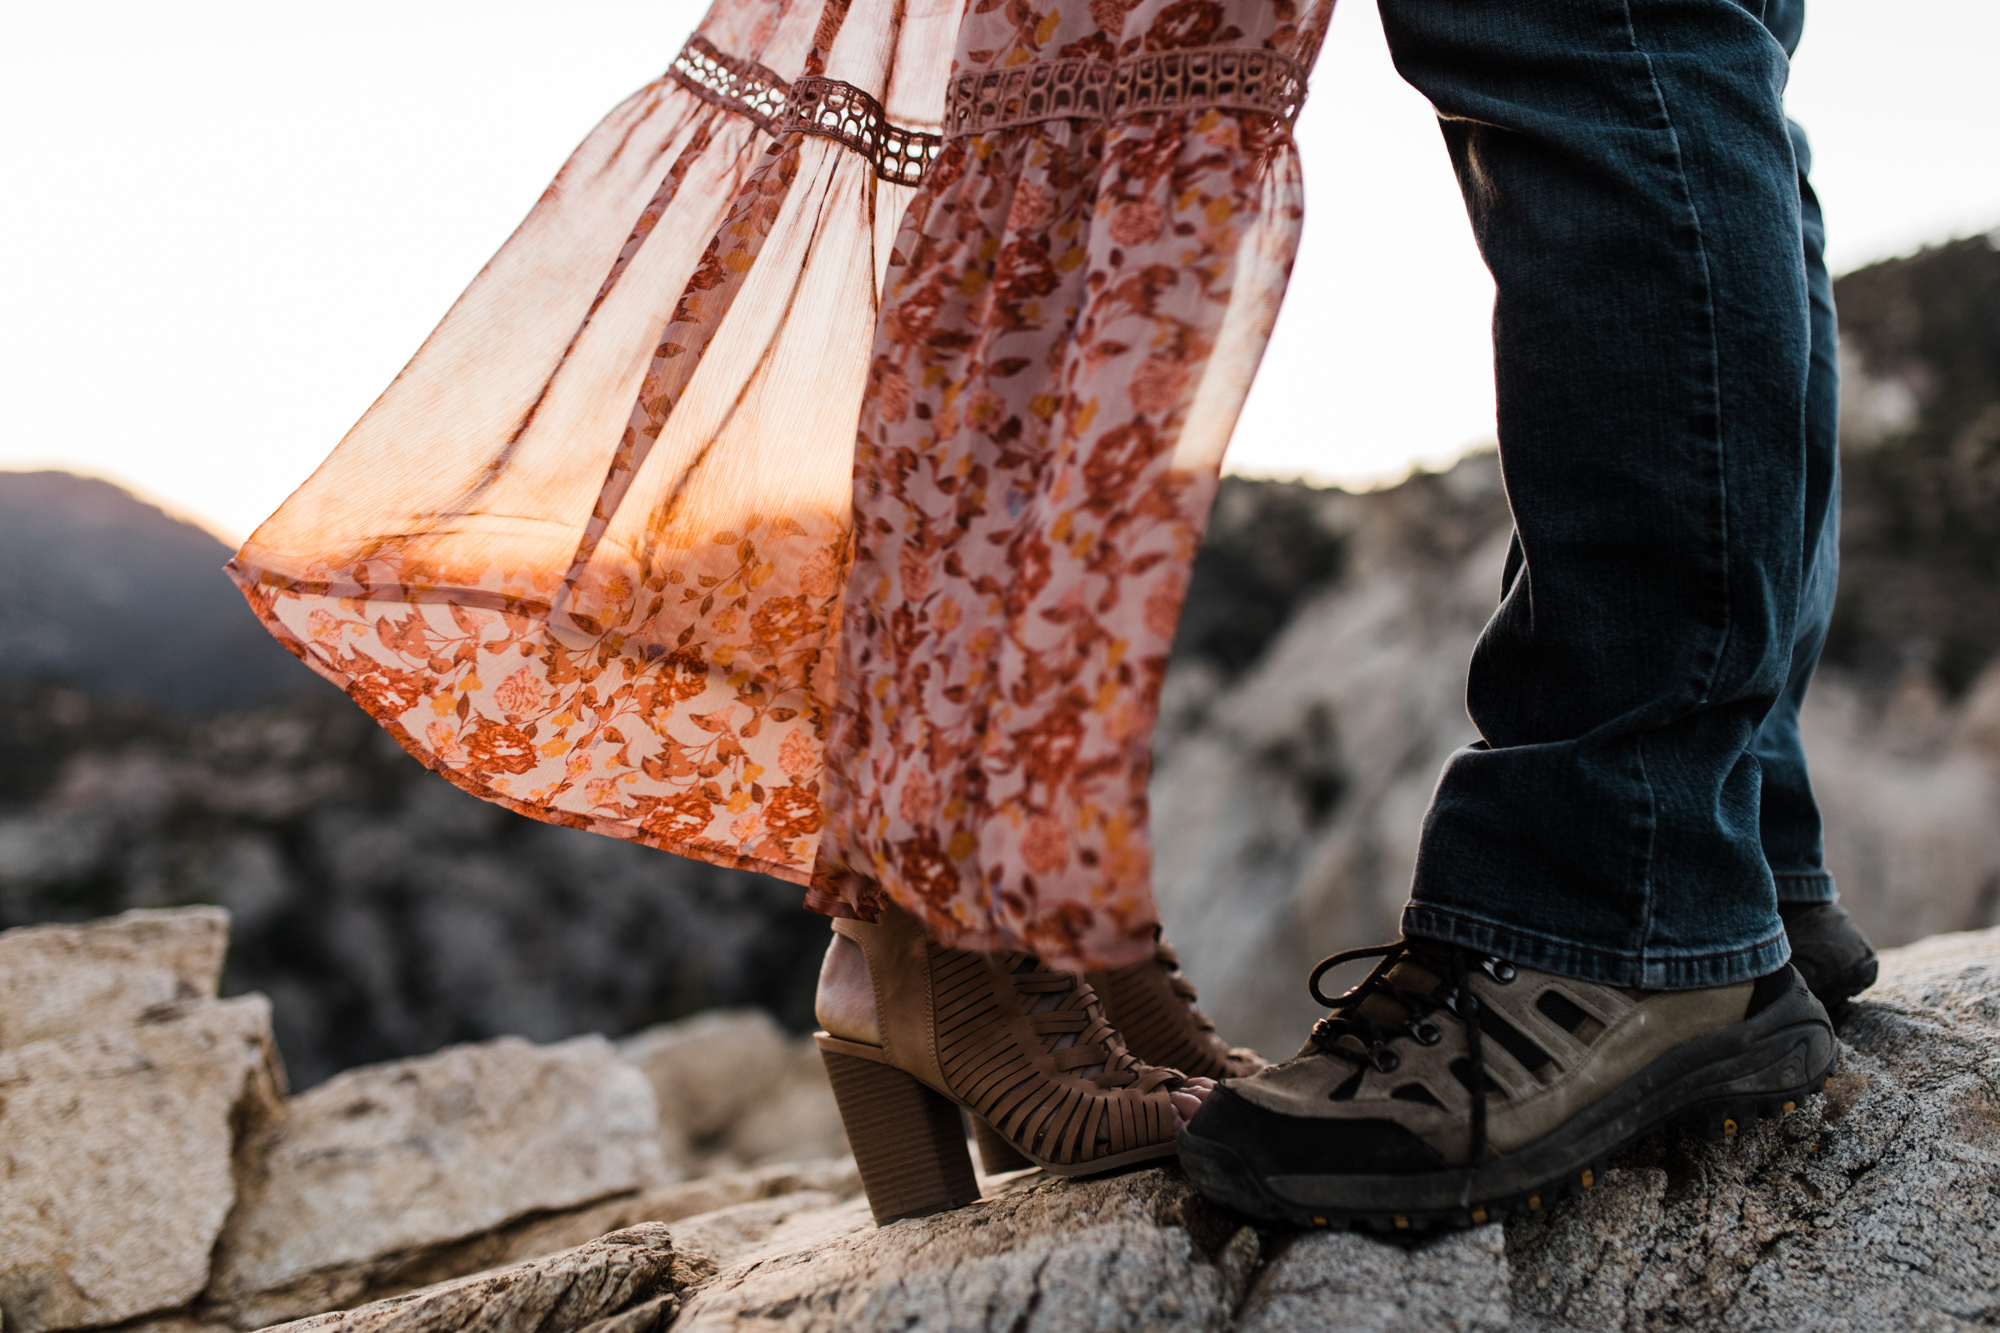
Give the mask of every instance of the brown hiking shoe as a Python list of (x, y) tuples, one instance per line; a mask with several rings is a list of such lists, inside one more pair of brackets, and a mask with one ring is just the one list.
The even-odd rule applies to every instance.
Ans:
[(1792, 952), (1792, 962), (1816, 997), (1836, 1018), (1845, 1007), (1848, 1000), (1874, 984), (1878, 973), (1878, 960), (1874, 950), (1845, 909), (1835, 902), (1780, 903), (1778, 908)]
[[(1328, 958), (1312, 975), (1313, 996), (1332, 1010), (1293, 1060), (1215, 1090), (1180, 1135), (1182, 1164), (1201, 1193), (1257, 1218), (1303, 1225), (1358, 1225), (1396, 1231), (1479, 1223), (1592, 1186), (1609, 1156), (1653, 1130), (1683, 1124), (1718, 1138), (1791, 1109), (1823, 1086), (1835, 1063), (1834, 1035), (1825, 1011), (1791, 966), (1752, 982), (1688, 991), (1633, 991), (1535, 971), (1449, 945), (1409, 940)], [(1382, 961), (1356, 990), (1329, 1000), (1318, 989), (1319, 978), (1339, 963), (1369, 956)]]

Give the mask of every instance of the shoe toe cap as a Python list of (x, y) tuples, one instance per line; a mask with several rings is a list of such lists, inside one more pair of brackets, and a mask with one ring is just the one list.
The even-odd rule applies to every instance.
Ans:
[(1257, 1103), (1228, 1084), (1212, 1093), (1185, 1130), (1191, 1136), (1228, 1146), (1249, 1169), (1261, 1176), (1314, 1174), (1399, 1175), (1447, 1170), (1448, 1164), (1438, 1151), (1405, 1126), (1389, 1120), (1347, 1113), (1353, 1104), (1329, 1103), (1326, 1115), (1289, 1114)]

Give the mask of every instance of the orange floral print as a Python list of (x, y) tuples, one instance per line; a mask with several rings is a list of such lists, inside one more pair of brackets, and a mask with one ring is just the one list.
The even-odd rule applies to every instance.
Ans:
[[(893, 897), (951, 945), (1034, 949), (1057, 967), (1116, 964), (1151, 953), (1146, 748), (1166, 655), (1225, 443), (1276, 313), (1296, 240), (1301, 198), (1288, 117), (1324, 30), (1330, 0), (1064, 0), (1053, 8), (951, 0), (718, 0), (668, 76), (638, 92), (586, 139), (524, 223), (337, 451), (240, 550), (230, 570), (264, 623), (310, 666), (340, 684), (411, 752), (463, 788), (522, 813), (804, 883), (817, 910), (873, 916)], [(784, 121), (792, 82), (830, 79), (872, 97), (892, 124), (945, 137), (919, 188), (869, 157), (869, 136)], [(1026, 79), (1066, 81), (1075, 115), (1015, 117)]]
[(230, 568), (256, 612), (299, 657), (344, 688), (412, 753), (465, 789), (523, 813), (805, 883), (816, 861), (834, 631), (848, 563), (853, 422), (866, 384), (885, 229), (913, 193), (844, 141), (777, 128), (790, 82), (809, 75), (840, 80), (878, 99), (899, 125), (938, 126), (956, 0), (717, 0), (672, 71), (619, 106), (579, 148), (534, 210), (400, 376), (315, 475), (243, 546)]
[[(1203, 105), (1096, 119), (1043, 119), (950, 138), (906, 216), (892, 258), (854, 462), (855, 558), (843, 615), (827, 771), (828, 820), (814, 905), (870, 917), (886, 897), (919, 914), (935, 936), (962, 947), (1029, 948), (1060, 968), (1134, 961), (1153, 950), (1146, 798), (1148, 741), (1172, 636), (1224, 446), (1282, 294), (1301, 215), (1296, 159), (1285, 121), (1263, 112)], [(1103, 61), (1135, 53), (1240, 45), (1311, 64), (1329, 14), (1326, 4), (1203, 0), (1100, 0), (1046, 9), (974, 5), (961, 30), (954, 77), (1051, 60)]]

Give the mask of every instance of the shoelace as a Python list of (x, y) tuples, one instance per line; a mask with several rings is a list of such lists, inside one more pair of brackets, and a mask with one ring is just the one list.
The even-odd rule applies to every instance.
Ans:
[[(1104, 1016), (1100, 1000), (1074, 974), (1051, 971), (1030, 955), (1008, 955), (1003, 963), (1011, 983), (1023, 997), (1027, 1021), (1061, 1072), (1103, 1065), (1097, 1073), (1085, 1076), (1095, 1085), (1106, 1090), (1131, 1087), (1142, 1094), (1167, 1084), (1178, 1084), (1181, 1076), (1176, 1070), (1145, 1065), (1125, 1049), (1121, 1036)], [(1061, 1001), (1053, 1008), (1034, 1013), (1032, 996), (1062, 995)], [(1061, 1049), (1050, 1049), (1061, 1036), (1074, 1033), (1074, 1043)]]
[[(1443, 1032), (1430, 1017), (1442, 1009), (1461, 1019), (1466, 1030), (1472, 1103), (1470, 1167), (1476, 1167), (1483, 1158), (1487, 1142), (1488, 1099), (1478, 1001), (1468, 985), (1467, 951), (1442, 944), (1420, 952), (1405, 941), (1344, 951), (1322, 960), (1312, 971), (1308, 985), (1313, 1000), (1332, 1011), (1312, 1028), (1311, 1041), (1323, 1052), (1345, 1059), (1366, 1061), (1382, 1073), (1394, 1072), (1402, 1060), (1389, 1042), (1406, 1037), (1430, 1047), (1443, 1039)], [(1320, 989), (1321, 978), (1337, 967), (1369, 957), (1382, 960), (1360, 984), (1341, 995), (1329, 998)], [(1389, 973), (1406, 957), (1434, 973), (1442, 960), (1446, 981), (1428, 992), (1414, 991), (1389, 983)], [(1408, 1016), (1401, 1024), (1383, 1026), (1359, 1011), (1362, 1003), (1376, 996), (1388, 996), (1403, 1006)], [(1497, 978), (1512, 966), (1496, 958), (1483, 958), (1480, 965)], [(1343, 1040), (1355, 1043), (1359, 1048), (1337, 1046)]]

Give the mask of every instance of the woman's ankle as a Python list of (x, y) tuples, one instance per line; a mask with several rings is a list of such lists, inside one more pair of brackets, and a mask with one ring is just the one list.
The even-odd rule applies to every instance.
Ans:
[(835, 933), (824, 958), (816, 990), (815, 1013), (820, 1026), (832, 1036), (878, 1046), (883, 1044), (873, 985), (865, 955), (859, 945), (845, 936)]

